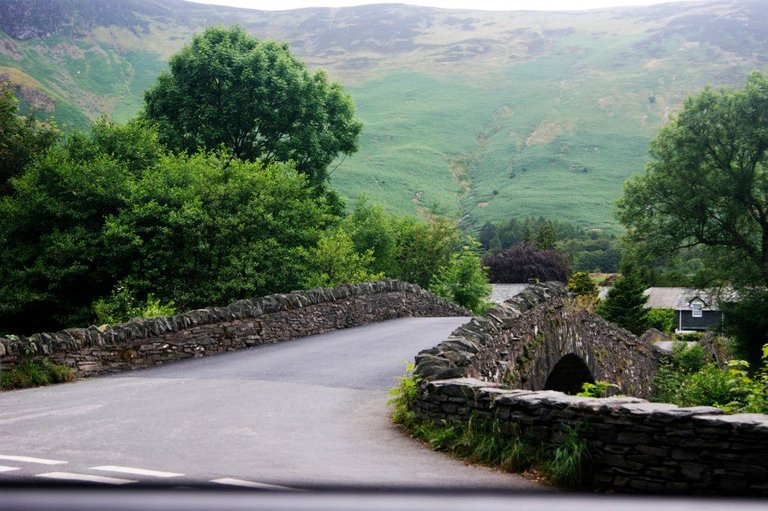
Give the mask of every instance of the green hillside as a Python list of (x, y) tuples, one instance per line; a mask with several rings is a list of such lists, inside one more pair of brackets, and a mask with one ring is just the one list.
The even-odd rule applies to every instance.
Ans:
[(644, 168), (648, 141), (688, 95), (706, 86), (739, 85), (750, 70), (765, 69), (768, 62), (768, 6), (760, 0), (744, 1), (729, 0), (567, 13), (455, 11), (398, 5), (264, 12), (207, 6), (174, 0), (4, 0), (0, 7), (0, 80), (12, 80), (29, 106), (75, 129), (104, 113), (124, 121), (140, 110), (143, 90), (151, 84), (170, 56), (205, 26), (239, 24), (258, 37), (288, 40), (293, 50), (313, 68), (323, 67), (352, 93), (365, 124), (360, 152), (340, 163), (332, 174), (332, 184), (353, 201), (361, 191), (395, 211), (414, 213), (434, 205), (456, 213), (473, 226), (514, 216), (540, 215), (589, 227), (616, 229), (612, 207), (625, 179)]

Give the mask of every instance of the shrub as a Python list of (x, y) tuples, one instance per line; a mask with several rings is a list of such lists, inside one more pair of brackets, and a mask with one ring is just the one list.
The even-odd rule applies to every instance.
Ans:
[(702, 369), (706, 362), (706, 355), (703, 348), (697, 345), (689, 346), (683, 342), (678, 342), (673, 345), (673, 353), (662, 361), (654, 378), (654, 392), (651, 401), (675, 403), (680, 402), (679, 392), (686, 380), (694, 373)]
[(662, 332), (669, 334), (673, 333), (675, 329), (676, 312), (672, 309), (649, 309), (647, 312), (647, 328), (654, 328)]
[(652, 400), (672, 403), (682, 406), (717, 406), (730, 413), (768, 413), (768, 343), (763, 348), (763, 365), (758, 370), (754, 378), (750, 377), (748, 362), (740, 360), (731, 360), (725, 370), (712, 363), (706, 363), (703, 349), (697, 346), (690, 348), (676, 345), (672, 355), (664, 362), (657, 372), (654, 382), (655, 388)]
[(436, 294), (467, 308), (478, 314), (484, 313), (490, 307), (487, 299), (490, 294), (491, 288), (488, 282), (488, 278), (477, 250), (479, 245), (476, 241), (469, 245), (465, 245), (460, 252), (452, 254), (449, 263), (440, 269), (429, 289)]
[(34, 360), (25, 356), (9, 371), (0, 372), (0, 388), (5, 389), (16, 389), (34, 387), (48, 385), (54, 383), (62, 383), (71, 381), (75, 379), (74, 371), (67, 366), (59, 364), (55, 364), (48, 359)]
[(675, 341), (682, 342), (699, 342), (704, 337), (705, 333), (703, 332), (687, 332), (685, 333), (676, 333), (673, 337)]
[(343, 284), (352, 284), (362, 282), (378, 280), (384, 276), (380, 273), (375, 273), (370, 269), (374, 261), (373, 252), (369, 249), (359, 254), (355, 249), (354, 242), (343, 228), (339, 228), (322, 236), (316, 246), (304, 252), (308, 265), (308, 274), (301, 283), (307, 288), (316, 288), (333, 287)]
[(398, 383), (394, 388), (390, 389), (389, 394), (393, 397), (387, 401), (387, 405), (394, 405), (393, 422), (409, 427), (414, 425), (416, 418), (413, 408), (417, 393), (421, 377), (413, 373), (415, 365), (411, 363), (406, 363), (406, 375), (397, 378)]
[(582, 392), (577, 393), (578, 396), (585, 397), (600, 398), (615, 394), (614, 389), (619, 390), (621, 388), (617, 385), (606, 381), (599, 380), (594, 383), (584, 382), (582, 385)]
[(143, 303), (137, 303), (132, 293), (127, 286), (118, 286), (108, 298), (103, 298), (94, 302), (93, 308), (98, 324), (116, 324), (126, 322), (132, 318), (137, 317), (145, 319), (164, 316), (170, 316), (176, 313), (173, 300), (164, 304), (150, 292)]
[(595, 298), (599, 295), (599, 289), (588, 273), (584, 272), (576, 272), (569, 277), (567, 286), (568, 290), (575, 293), (579, 296), (583, 296)]
[(539, 250), (529, 244), (519, 243), (505, 250), (496, 251), (484, 259), (484, 263), (488, 268), (489, 277), (492, 283), (524, 283), (532, 279), (537, 279), (541, 281), (557, 281), (566, 282), (570, 273), (570, 268), (564, 255), (554, 250)]
[(683, 406), (719, 406), (728, 405), (739, 398), (734, 393), (735, 389), (727, 372), (722, 370), (714, 364), (707, 364), (699, 370), (682, 379), (677, 390), (676, 404)]

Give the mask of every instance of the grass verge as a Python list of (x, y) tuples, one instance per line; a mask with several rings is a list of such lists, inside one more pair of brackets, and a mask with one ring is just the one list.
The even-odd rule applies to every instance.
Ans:
[(70, 367), (60, 364), (55, 364), (48, 359), (38, 360), (25, 359), (21, 361), (10, 370), (0, 372), (0, 389), (4, 390), (11, 389), (17, 389), (41, 386), (57, 383), (63, 383), (75, 380), (75, 373)]
[(445, 452), (470, 462), (492, 467), (515, 473), (528, 473), (542, 476), (556, 486), (569, 489), (584, 489), (588, 484), (588, 476), (592, 459), (587, 440), (588, 425), (584, 423), (572, 425), (564, 424), (559, 432), (549, 443), (527, 436), (517, 423), (501, 421), (497, 418), (484, 418), (472, 416), (466, 421), (438, 421), (420, 418), (413, 409), (420, 382), (418, 375), (412, 375), (413, 365), (407, 365), (407, 376), (398, 378), (398, 384), (389, 392), (393, 396), (388, 403), (394, 405), (393, 422), (400, 425), (412, 436), (425, 442), (434, 450)]

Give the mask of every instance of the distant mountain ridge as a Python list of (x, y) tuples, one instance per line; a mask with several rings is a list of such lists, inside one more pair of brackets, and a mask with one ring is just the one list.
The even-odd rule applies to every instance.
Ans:
[(460, 11), (392, 4), (333, 9), (317, 8), (288, 11), (257, 11), (205, 5), (175, 0), (3, 0), (0, 4), (0, 81), (10, 80), (30, 105), (75, 128), (105, 112), (122, 121), (139, 111), (143, 92), (166, 65), (167, 58), (206, 26), (238, 24), (258, 37), (287, 40), (294, 52), (314, 68), (323, 67), (352, 93), (365, 124), (360, 153), (342, 162), (332, 176), (334, 185), (353, 200), (362, 191), (396, 211), (415, 211), (436, 204), (474, 226), (515, 215), (543, 215), (589, 227), (615, 229), (611, 206), (627, 176), (643, 170), (648, 141), (663, 123), (679, 109), (683, 99), (707, 85), (741, 85), (747, 72), (768, 66), (768, 2), (723, 0), (577, 12), (516, 12)]

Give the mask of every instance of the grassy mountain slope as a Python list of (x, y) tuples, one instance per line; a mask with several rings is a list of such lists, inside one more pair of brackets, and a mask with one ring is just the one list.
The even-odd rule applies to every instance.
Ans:
[(0, 7), (0, 76), (15, 82), (27, 101), (72, 127), (80, 127), (103, 112), (123, 121), (139, 111), (143, 90), (152, 83), (170, 55), (206, 26), (239, 24), (258, 37), (288, 40), (293, 50), (313, 68), (323, 67), (352, 93), (365, 124), (360, 152), (340, 163), (332, 175), (333, 185), (353, 200), (360, 191), (398, 211), (411, 212), (436, 204), (445, 210), (458, 212), (470, 226), (518, 215), (542, 215), (591, 227), (616, 228), (611, 211), (625, 179), (644, 168), (648, 140), (680, 106), (684, 98), (708, 85), (740, 85), (750, 70), (765, 69), (768, 62), (768, 6), (762, 0), (727, 0), (569, 13), (455, 11), (398, 5), (264, 12), (207, 6), (171, 0), (4, 0)]

